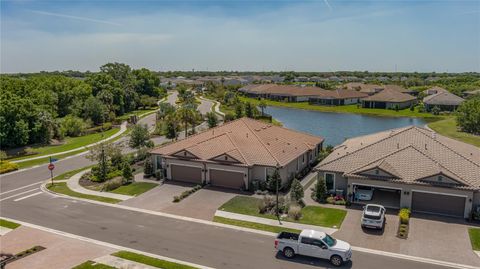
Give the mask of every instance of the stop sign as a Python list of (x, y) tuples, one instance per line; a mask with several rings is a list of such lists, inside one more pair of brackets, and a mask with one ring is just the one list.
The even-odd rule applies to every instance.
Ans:
[(50, 170), (53, 170), (55, 167), (53, 163), (51, 163), (48, 165), (48, 169)]

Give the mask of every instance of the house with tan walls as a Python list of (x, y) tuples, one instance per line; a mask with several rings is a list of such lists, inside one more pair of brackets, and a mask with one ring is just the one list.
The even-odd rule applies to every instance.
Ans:
[(155, 171), (161, 171), (167, 180), (204, 184), (226, 188), (247, 190), (254, 180), (264, 181), (278, 168), (283, 184), (285, 184), (303, 170), (314, 162), (322, 148), (323, 138), (247, 118), (241, 118), (191, 136), (185, 139), (155, 148), (151, 150)]
[[(340, 145), (335, 147), (332, 153), (315, 167), (318, 178), (324, 178), (328, 189), (332, 192), (343, 192), (353, 203), (375, 203), (394, 208), (409, 208), (414, 212), (437, 214), (464, 218), (468, 218), (470, 214), (480, 203), (480, 149), (476, 147), (438, 134), (430, 130), (416, 126), (406, 127), (349, 139)], [(371, 200), (360, 199), (358, 195), (359, 191), (372, 193)]]

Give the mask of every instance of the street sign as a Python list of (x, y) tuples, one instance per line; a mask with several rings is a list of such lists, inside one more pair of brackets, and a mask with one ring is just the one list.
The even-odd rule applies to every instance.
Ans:
[(51, 162), (48, 166), (48, 168), (51, 172), (55, 167), (56, 166), (52, 163)]
[(50, 158), (50, 162), (55, 162), (59, 160), (55, 158)]

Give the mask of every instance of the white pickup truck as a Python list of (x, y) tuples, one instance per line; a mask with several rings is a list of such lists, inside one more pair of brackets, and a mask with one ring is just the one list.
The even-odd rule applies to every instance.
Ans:
[(352, 252), (350, 244), (333, 238), (326, 233), (313, 230), (303, 230), (300, 234), (285, 232), (280, 232), (275, 241), (275, 248), (277, 251), (281, 251), (286, 258), (293, 258), (296, 254), (330, 260), (331, 264), (335, 266), (340, 266), (345, 262), (351, 260)]

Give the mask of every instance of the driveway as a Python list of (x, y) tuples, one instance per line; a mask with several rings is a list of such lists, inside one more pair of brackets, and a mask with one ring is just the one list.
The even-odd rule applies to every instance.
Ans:
[(138, 196), (122, 202), (120, 204), (139, 208), (157, 211), (163, 211), (163, 209), (173, 205), (173, 197), (179, 195), (183, 192), (192, 188), (194, 186), (190, 184), (176, 183), (167, 182), (162, 185), (156, 187), (149, 191)]
[(472, 251), (467, 229), (469, 225), (462, 220), (440, 217), (436, 217), (428, 215), (413, 215), (410, 220), (410, 227), (408, 239), (401, 239), (396, 237), (396, 233), (399, 225), (398, 218), (394, 210), (387, 210), (387, 221), (384, 231), (379, 231), (362, 229), (360, 225), (360, 220), (362, 212), (361, 207), (357, 207), (353, 209), (348, 209), (348, 213), (339, 231), (334, 234), (335, 237), (346, 241), (355, 246), (427, 258), (469, 265), (480, 266), (480, 258)]
[(214, 216), (216, 210), (223, 204), (241, 193), (236, 191), (232, 191), (225, 189), (209, 187), (205, 187), (178, 203), (172, 203), (172, 205), (163, 209), (163, 212), (185, 216), (195, 218), (207, 220), (212, 220)]

